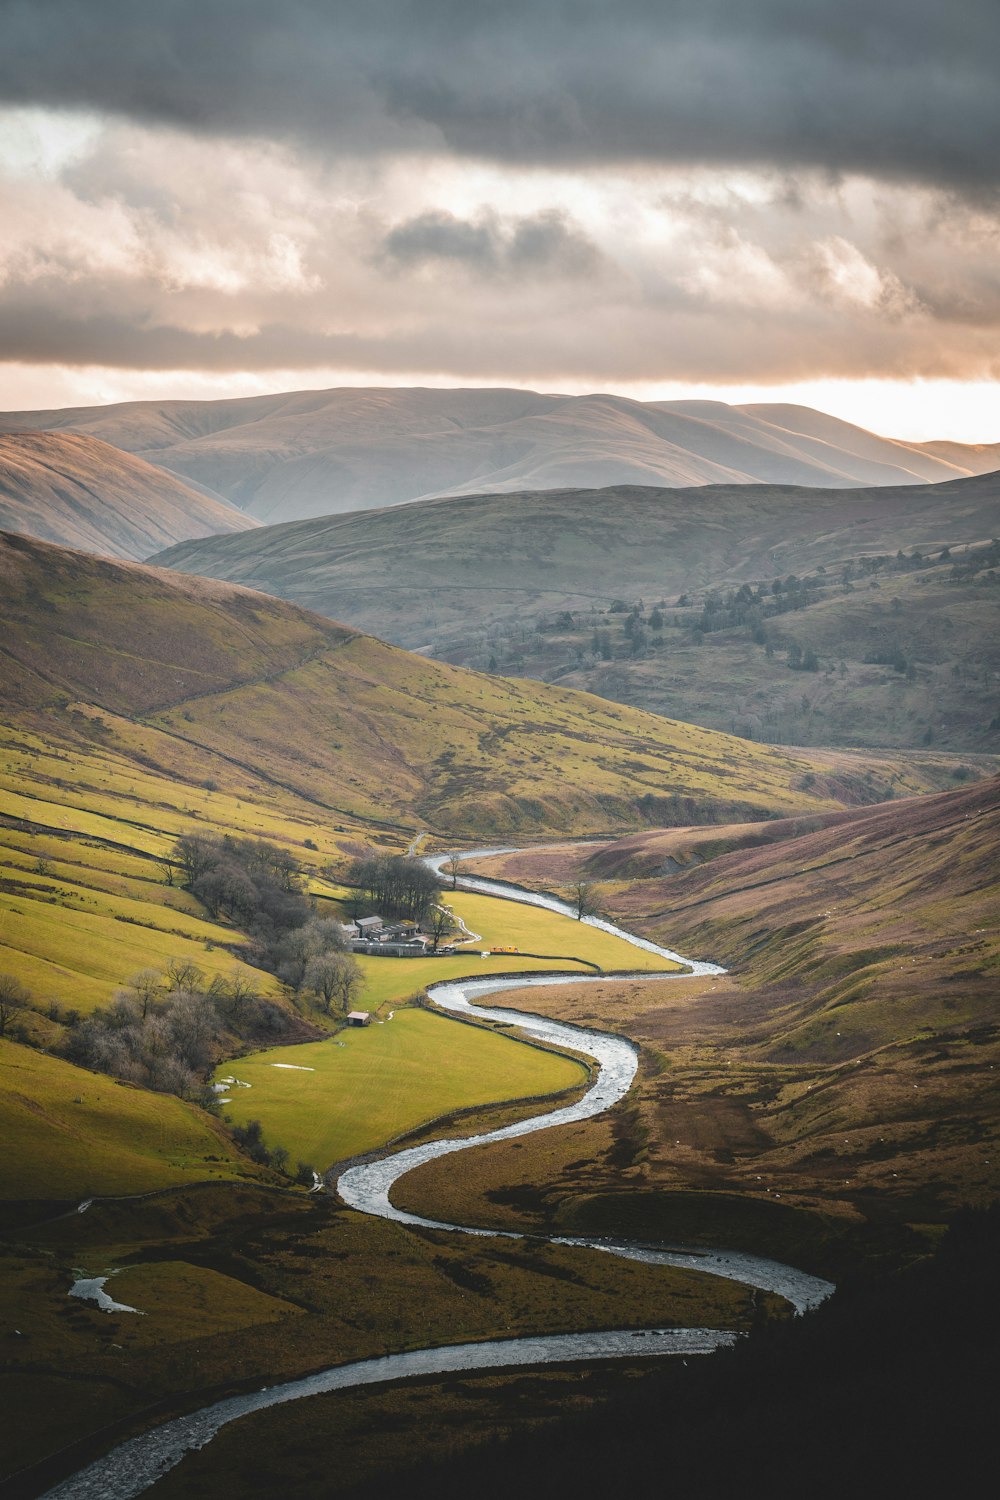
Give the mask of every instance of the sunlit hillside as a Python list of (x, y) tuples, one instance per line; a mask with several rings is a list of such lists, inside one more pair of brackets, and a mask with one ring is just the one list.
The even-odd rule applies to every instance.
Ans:
[(0, 432), (0, 527), (114, 557), (139, 559), (164, 546), (181, 540), (254, 527), (256, 523), (218, 496), (89, 435), (40, 431)]
[(0, 748), (1, 830), (5, 866), (0, 947), (5, 962), (32, 991), (70, 1008), (89, 1010), (133, 972), (177, 957), (197, 963), (210, 979), (239, 969), (238, 938), (171, 881), (168, 858), (177, 837), (191, 830), (261, 836), (293, 849), (320, 897), (336, 894), (323, 872), (374, 839), (400, 849), (423, 829), (445, 841), (580, 833), (660, 823), (758, 819), (803, 809), (821, 810), (943, 784), (952, 769), (947, 757), (792, 753), (748, 743), (539, 684), (510, 682), (421, 659), (279, 601), (226, 585), (94, 558), (11, 536), (0, 554), (8, 633), (3, 669), (7, 719)]

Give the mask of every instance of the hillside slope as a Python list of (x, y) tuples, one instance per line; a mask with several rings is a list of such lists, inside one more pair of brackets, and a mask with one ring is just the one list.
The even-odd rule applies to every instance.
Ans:
[(533, 992), (534, 1006), (623, 1030), (644, 1046), (637, 1096), (612, 1121), (578, 1130), (553, 1148), (524, 1148), (517, 1161), (491, 1148), (461, 1180), (428, 1166), (407, 1180), (407, 1190), (435, 1215), (478, 1210), (482, 1223), (515, 1209), (525, 1226), (544, 1231), (700, 1235), (702, 1242), (755, 1243), (774, 1252), (803, 1235), (800, 1257), (809, 1253), (809, 1214), (833, 1215), (823, 1230), (871, 1255), (889, 1226), (936, 1224), (961, 1204), (987, 1204), (1000, 1190), (1000, 1033), (996, 1009), (1000, 948), (1000, 777), (950, 792), (822, 818), (748, 829), (651, 831), (600, 847), (495, 857), (474, 868), (549, 888), (566, 888), (579, 878), (596, 881), (603, 905), (635, 931), (726, 964), (728, 975), (678, 986), (652, 984), (630, 997), (617, 991)]
[(981, 472), (1000, 465), (1000, 446), (948, 445), (943, 449), (897, 442), (802, 407), (731, 407), (715, 402), (644, 403), (613, 395), (561, 396), (518, 390), (344, 389), (206, 402), (136, 402), (115, 406), (1, 415), (0, 428), (37, 427), (89, 434), (207, 486), (259, 519), (269, 522), (384, 506), (433, 495), (631, 484), (686, 485), (748, 483), (857, 486), (928, 482)]
[(752, 816), (871, 799), (872, 776), (914, 791), (931, 787), (942, 772), (929, 760), (887, 757), (880, 767), (846, 753), (834, 764), (707, 732), (547, 685), (493, 678), (419, 658), (296, 607), (240, 588), (152, 568), (114, 563), (8, 536), (0, 556), (10, 634), (4, 651), (5, 700), (28, 722), (72, 730), (97, 711), (121, 718), (124, 739), (151, 735), (160, 748), (146, 757), (173, 767), (181, 746), (213, 766), (221, 783), (229, 765), (321, 810), (358, 821), (411, 827), (418, 820), (458, 838), (502, 830), (567, 831), (667, 821), (680, 798), (697, 821), (737, 810)]
[(410, 647), (430, 638), (443, 645), (472, 619), (481, 626), (536, 610), (574, 609), (643, 595), (650, 600), (684, 590), (723, 586), (835, 565), (862, 552), (875, 554), (989, 539), (1000, 529), (1000, 474), (989, 474), (947, 483), (850, 490), (734, 485), (679, 489), (622, 486), (439, 498), (407, 506), (286, 523), (239, 535), (181, 544), (150, 559), (158, 564), (257, 587), (318, 611), (385, 634)]
[[(679, 490), (622, 487), (452, 498), (263, 528), (250, 533), (183, 544), (158, 555), (158, 563), (253, 586), (458, 664), (560, 683), (712, 728), (788, 743), (899, 746), (933, 742), (953, 750), (992, 752), (1000, 744), (995, 672), (1000, 669), (996, 537), (1000, 532), (1000, 475), (990, 474), (941, 484), (846, 490), (731, 485)], [(819, 671), (790, 671), (787, 653), (813, 651)]]
[(0, 433), (0, 528), (123, 559), (138, 559), (178, 541), (251, 528), (257, 523), (217, 496), (212, 496), (160, 468), (97, 439), (69, 432), (24, 431)]

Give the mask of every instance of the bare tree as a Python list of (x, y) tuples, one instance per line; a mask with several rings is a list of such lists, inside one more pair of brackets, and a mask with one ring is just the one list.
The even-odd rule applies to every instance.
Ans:
[(332, 1013), (334, 1001), (338, 1001), (343, 1011), (347, 1011), (354, 997), (360, 990), (364, 981), (364, 976), (362, 968), (351, 955), (335, 952), (327, 952), (310, 960), (306, 968), (304, 984), (322, 1001), (327, 1013)]
[(452, 891), (457, 888), (457, 881), (460, 870), (461, 862), (461, 855), (456, 851), (451, 851), (443, 862), (442, 868), (450, 878)]
[(576, 910), (577, 919), (581, 921), (584, 917), (598, 914), (600, 908), (598, 890), (597, 886), (587, 880), (579, 880), (572, 886), (572, 897)]
[(192, 961), (180, 958), (173, 958), (168, 965), (167, 974), (168, 988), (171, 992), (197, 990), (201, 988), (203, 979), (202, 971)]
[(9, 974), (0, 974), (0, 1037), (4, 1036), (14, 1016), (14, 1012), (28, 1003), (30, 994), (26, 987), (14, 976)]
[[(163, 976), (158, 970), (147, 968), (132, 976), (128, 983), (129, 989), (139, 1003), (142, 1018), (145, 1019), (156, 1000), (161, 994), (163, 986)], [(174, 984), (173, 988), (179, 988)]]
[(442, 939), (448, 934), (454, 930), (456, 925), (454, 915), (448, 907), (442, 904), (438, 904), (432, 910), (429, 922), (426, 924), (429, 929), (432, 940), (432, 951), (436, 952)]

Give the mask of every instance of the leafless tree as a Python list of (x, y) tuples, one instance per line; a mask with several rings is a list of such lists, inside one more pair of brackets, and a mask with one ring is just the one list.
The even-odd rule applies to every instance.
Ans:
[(432, 910), (429, 922), (427, 923), (432, 939), (432, 950), (436, 952), (442, 939), (455, 929), (455, 920), (454, 915), (449, 908), (442, 904), (438, 904)]
[(344, 953), (328, 952), (310, 960), (306, 969), (304, 983), (322, 1002), (327, 1012), (331, 1014), (335, 1000), (346, 1013), (355, 995), (360, 991), (364, 980), (363, 969), (352, 956)]
[(15, 976), (8, 974), (0, 974), (0, 1037), (4, 1036), (13, 1019), (15, 1011), (27, 1004), (30, 998), (30, 992)]
[(575, 883), (572, 888), (572, 897), (576, 910), (577, 919), (581, 921), (584, 917), (596, 915), (599, 911), (599, 905), (598, 888), (592, 882), (581, 880)]
[(461, 855), (456, 851), (451, 851), (443, 863), (442, 868), (450, 878), (452, 891), (457, 888), (457, 882), (461, 864)]
[(129, 990), (138, 1002), (142, 1018), (145, 1019), (156, 1000), (162, 994), (164, 979), (160, 972), (151, 968), (140, 971), (131, 977), (128, 983)]
[(167, 976), (168, 988), (171, 992), (180, 991), (191, 991), (201, 989), (203, 978), (202, 972), (192, 961), (179, 958), (175, 958), (168, 963)]

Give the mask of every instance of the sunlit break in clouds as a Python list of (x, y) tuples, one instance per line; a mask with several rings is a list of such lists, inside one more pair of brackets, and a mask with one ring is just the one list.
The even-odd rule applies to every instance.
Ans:
[(523, 385), (553, 390), (807, 400), (879, 430), (910, 438), (1000, 439), (1000, 153), (1000, 7), (992, 0), (797, 0), (673, 0), (536, 0), (532, 3), (374, 0), (369, 5), (168, 0), (155, 8), (123, 0), (7, 0), (0, 4), (0, 405), (12, 409), (157, 395), (214, 396), (329, 384)]

